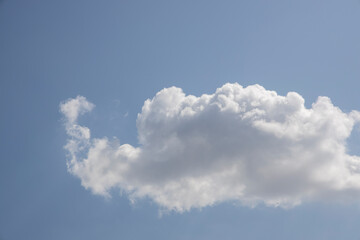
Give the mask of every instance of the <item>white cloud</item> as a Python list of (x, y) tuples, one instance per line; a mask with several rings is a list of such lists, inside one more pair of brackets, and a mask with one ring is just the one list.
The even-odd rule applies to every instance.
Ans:
[(90, 129), (77, 124), (77, 119), (79, 115), (91, 110), (95, 106), (82, 97), (68, 100), (59, 106), (67, 121), (65, 125), (69, 138), (65, 147), (69, 153), (68, 169), (71, 173), (80, 178), (83, 186), (94, 193), (109, 196), (110, 189), (117, 188), (126, 193), (131, 201), (148, 196), (164, 209), (180, 212), (203, 207), (226, 201), (236, 201), (251, 206), (261, 203), (273, 206), (289, 207), (308, 201), (360, 199), (360, 157), (347, 154), (346, 142), (355, 124), (360, 121), (360, 113), (356, 111), (345, 113), (333, 105), (328, 97), (320, 97), (309, 109), (304, 106), (304, 99), (293, 91), (284, 96), (279, 96), (275, 91), (269, 91), (258, 85), (249, 86), (245, 88), (236, 83), (226, 84), (210, 95), (205, 94), (199, 97), (184, 94), (180, 88), (173, 87), (161, 90), (153, 99), (146, 100), (137, 120), (139, 147), (135, 147), (128, 144), (119, 144), (118, 140), (98, 139), (90, 139)]

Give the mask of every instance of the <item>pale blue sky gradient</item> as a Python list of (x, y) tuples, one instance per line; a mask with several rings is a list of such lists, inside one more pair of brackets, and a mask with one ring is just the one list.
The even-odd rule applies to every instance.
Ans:
[[(189, 94), (210, 93), (227, 82), (237, 82), (245, 86), (256, 83), (282, 94), (295, 90), (304, 97), (308, 107), (320, 95), (329, 96), (343, 111), (360, 110), (360, 2), (356, 0), (315, 0), (293, 1), (284, 0), (266, 1), (92, 1), (1, 0), (0, 5), (0, 154), (0, 240), (41, 239), (159, 239), (315, 239), (360, 239), (360, 210), (358, 204), (337, 205), (320, 203), (308, 204), (288, 210), (260, 206), (254, 209), (228, 203), (180, 214), (174, 213), (158, 218), (158, 206), (146, 199), (132, 206), (126, 197), (114, 192), (110, 201), (92, 194), (81, 186), (79, 180), (67, 172), (64, 145), (66, 141), (58, 106), (60, 101), (82, 94), (97, 106), (92, 113), (81, 118), (95, 137), (116, 136), (123, 143), (137, 144), (136, 118), (145, 100), (163, 88), (176, 85)], [(360, 154), (358, 129), (349, 141), (350, 151)]]

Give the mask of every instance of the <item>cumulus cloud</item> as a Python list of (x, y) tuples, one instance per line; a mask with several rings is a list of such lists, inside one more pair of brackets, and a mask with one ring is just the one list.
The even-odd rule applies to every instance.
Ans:
[(360, 157), (347, 154), (346, 141), (355, 125), (360, 121), (360, 113), (356, 111), (346, 113), (332, 104), (328, 97), (319, 97), (311, 108), (306, 108), (302, 97), (293, 91), (283, 97), (258, 85), (243, 87), (237, 83), (226, 84), (211, 94), (205, 94), (199, 97), (185, 94), (180, 88), (173, 87), (160, 90), (154, 98), (146, 100), (137, 119), (139, 146), (134, 146), (105, 138), (91, 138), (89, 129), (77, 123), (78, 116), (92, 110), (94, 105), (81, 96), (66, 101), (60, 104), (60, 111), (65, 115), (65, 126), (69, 138), (65, 147), (69, 155), (68, 170), (80, 179), (83, 186), (96, 194), (110, 197), (110, 190), (114, 188), (126, 193), (131, 201), (146, 197), (151, 199), (164, 209), (181, 212), (212, 205), (226, 201), (233, 201), (252, 206), (261, 203), (271, 206), (291, 207), (307, 201), (315, 201), (360, 199)]

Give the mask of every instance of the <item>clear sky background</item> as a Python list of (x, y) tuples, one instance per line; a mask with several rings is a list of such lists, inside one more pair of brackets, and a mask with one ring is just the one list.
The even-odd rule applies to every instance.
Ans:
[[(159, 217), (157, 205), (147, 198), (131, 205), (128, 199), (114, 191), (112, 199), (107, 200), (84, 189), (77, 178), (67, 172), (64, 147), (66, 136), (59, 111), (59, 102), (81, 94), (97, 105), (90, 115), (82, 117), (81, 121), (91, 128), (94, 137), (115, 136), (122, 142), (137, 145), (136, 119), (145, 100), (152, 97), (164, 87), (179, 86), (188, 94), (212, 93), (226, 82), (237, 82), (244, 86), (257, 83), (282, 95), (294, 90), (304, 97), (308, 107), (320, 96), (327, 96), (344, 111), (360, 110), (359, 92), (360, 80), (360, 6), (359, 0), (249, 1), (114, 1), (70, 0), (56, 1), (34, 0), (0, 0), (0, 240), (38, 239), (224, 239), (360, 239), (360, 209), (357, 203), (346, 204), (312, 203), (286, 210), (262, 206), (251, 209), (230, 202), (182, 213), (172, 213)], [(358, 127), (348, 142), (350, 152), (360, 154)]]

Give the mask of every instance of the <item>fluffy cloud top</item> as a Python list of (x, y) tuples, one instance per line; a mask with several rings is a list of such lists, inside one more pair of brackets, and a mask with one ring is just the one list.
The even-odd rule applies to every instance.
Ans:
[(106, 138), (92, 139), (88, 128), (79, 125), (76, 120), (79, 115), (91, 110), (95, 106), (82, 97), (68, 100), (60, 104), (60, 111), (64, 114), (66, 121), (66, 128), (69, 138), (65, 148), (69, 152), (68, 171), (80, 178), (83, 186), (96, 194), (107, 196), (112, 188), (117, 188), (126, 193), (131, 201), (148, 196), (164, 209), (181, 212), (203, 207), (226, 201), (234, 201), (253, 206), (259, 203), (274, 206), (290, 207), (308, 201), (360, 199), (360, 157), (349, 155), (346, 148), (346, 140), (350, 135), (355, 124), (360, 121), (360, 113), (356, 111), (345, 113), (333, 105), (328, 97), (320, 97), (309, 109), (304, 106), (304, 100), (298, 93), (290, 92), (285, 96), (279, 96), (275, 91), (269, 91), (256, 84), (245, 88), (236, 83), (224, 85), (211, 95), (205, 94), (199, 97), (187, 95), (179, 88), (174, 87), (163, 89), (152, 99), (146, 100), (137, 121), (139, 148)]

